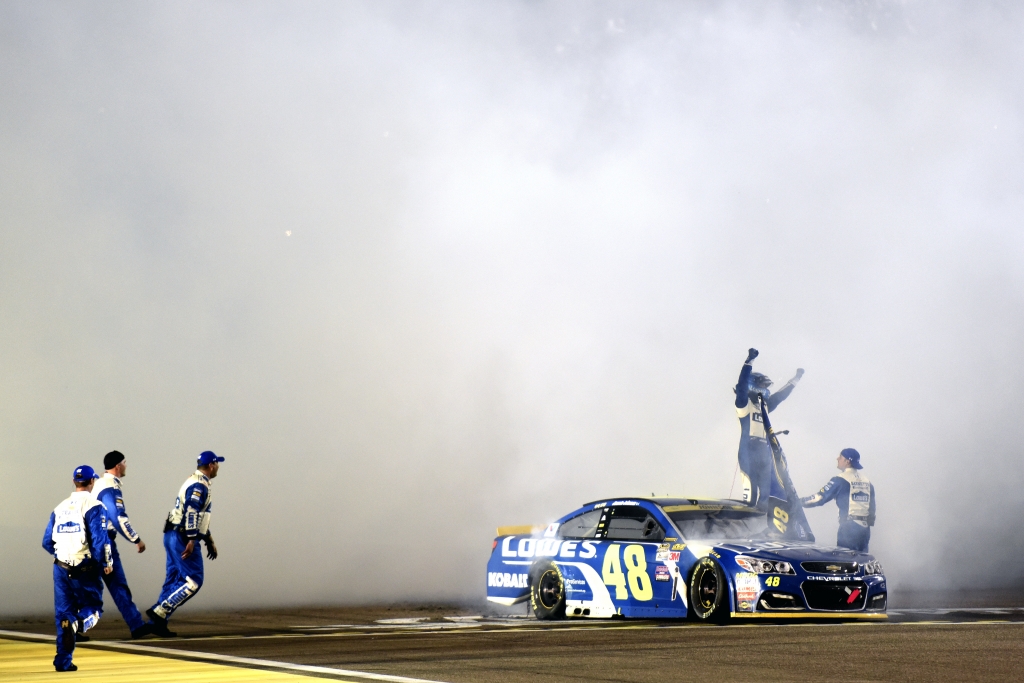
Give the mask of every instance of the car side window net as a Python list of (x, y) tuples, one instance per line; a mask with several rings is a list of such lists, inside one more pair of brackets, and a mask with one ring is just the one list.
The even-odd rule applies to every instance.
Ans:
[(584, 539), (597, 537), (598, 528), (604, 509), (595, 509), (572, 518), (561, 524), (559, 528), (559, 536), (566, 538), (579, 538)]
[(607, 515), (603, 520), (605, 524), (597, 537), (609, 540), (629, 540), (655, 542), (661, 542), (665, 536), (664, 529), (656, 519), (644, 508), (637, 506), (615, 506), (607, 509)]

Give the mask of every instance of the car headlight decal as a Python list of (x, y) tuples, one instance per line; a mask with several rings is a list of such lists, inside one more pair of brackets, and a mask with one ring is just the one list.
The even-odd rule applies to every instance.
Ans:
[(740, 555), (735, 557), (737, 565), (749, 572), (757, 574), (778, 574), (795, 575), (796, 573), (794, 569), (790, 563), (785, 561), (775, 561)]
[(864, 575), (882, 575), (884, 572), (881, 563), (877, 560), (872, 560), (864, 565)]

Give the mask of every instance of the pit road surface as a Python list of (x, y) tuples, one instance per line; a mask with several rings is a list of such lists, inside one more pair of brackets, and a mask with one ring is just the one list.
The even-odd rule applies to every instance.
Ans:
[[(888, 623), (760, 624), (717, 627), (665, 621), (579, 621), (544, 623), (520, 617), (485, 616), (445, 607), (288, 610), (182, 615), (175, 625), (179, 639), (147, 639), (131, 643), (182, 653), (207, 653), (455, 683), (541, 681), (671, 681), (676, 680), (747, 681), (997, 681), (1020, 680), (1024, 669), (1024, 608), (923, 609), (894, 611)], [(103, 641), (124, 639), (127, 634), (116, 614), (107, 614), (84, 649), (104, 647)], [(53, 632), (39, 619), (0, 621), (1, 628), (42, 633)]]

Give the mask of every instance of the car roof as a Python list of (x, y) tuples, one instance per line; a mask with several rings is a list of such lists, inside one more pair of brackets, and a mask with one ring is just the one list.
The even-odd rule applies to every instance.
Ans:
[(622, 501), (639, 501), (656, 504), (668, 512), (680, 511), (684, 509), (720, 509), (724, 508), (748, 510), (754, 511), (758, 509), (743, 501), (732, 499), (705, 499), (674, 497), (618, 497), (594, 500), (583, 504), (583, 507), (603, 502), (609, 505)]

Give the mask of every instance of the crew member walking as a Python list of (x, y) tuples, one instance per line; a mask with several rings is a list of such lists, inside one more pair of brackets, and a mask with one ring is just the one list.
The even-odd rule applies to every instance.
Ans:
[(198, 546), (200, 539), (206, 543), (207, 557), (212, 560), (217, 558), (217, 550), (209, 529), (212, 506), (211, 480), (217, 476), (220, 462), (226, 460), (211, 451), (204, 451), (197, 459), (198, 468), (181, 486), (174, 507), (168, 516), (164, 530), (164, 545), (166, 553), (166, 577), (158, 602), (145, 612), (152, 619), (154, 633), (170, 638), (176, 635), (168, 629), (167, 622), (174, 611), (196, 594), (203, 584), (204, 570), (201, 550)]
[(42, 541), (42, 547), (54, 557), (53, 575), (56, 634), (56, 655), (53, 663), (57, 671), (75, 671), (78, 667), (71, 662), (76, 640), (88, 640), (83, 634), (98, 623), (102, 613), (103, 584), (99, 575), (111, 573), (113, 566), (108, 539), (103, 505), (94, 499), (91, 494), (96, 476), (95, 471), (87, 464), (74, 469), (73, 476), (75, 491), (55, 508), (51, 514)]
[(860, 453), (851, 447), (842, 450), (837, 459), (837, 467), (842, 473), (833, 478), (815, 494), (800, 500), (804, 507), (813, 507), (820, 506), (834, 499), (837, 503), (839, 510), (839, 526), (837, 538), (837, 546), (867, 552), (870, 538), (870, 528), (875, 522), (875, 491), (873, 485), (861, 471)]
[(125, 509), (123, 498), (121, 480), (126, 475), (126, 460), (123, 454), (116, 450), (104, 455), (105, 474), (100, 477), (93, 490), (93, 496), (102, 503), (105, 509), (107, 528), (113, 563), (113, 571), (102, 577), (117, 607), (130, 630), (132, 638), (140, 638), (152, 632), (152, 625), (145, 622), (135, 605), (123, 569), (116, 543), (117, 534), (120, 533), (127, 541), (136, 545), (138, 554), (144, 552), (146, 545), (131, 525)]
[(803, 368), (797, 369), (796, 374), (777, 393), (772, 393), (769, 388), (773, 383), (766, 375), (752, 372), (752, 363), (759, 353), (756, 349), (750, 348), (734, 391), (736, 395), (735, 405), (741, 428), (738, 461), (742, 479), (741, 490), (741, 500), (767, 511), (772, 469), (772, 453), (766, 437), (758, 396), (763, 395), (769, 412), (773, 412), (790, 394), (804, 374)]

